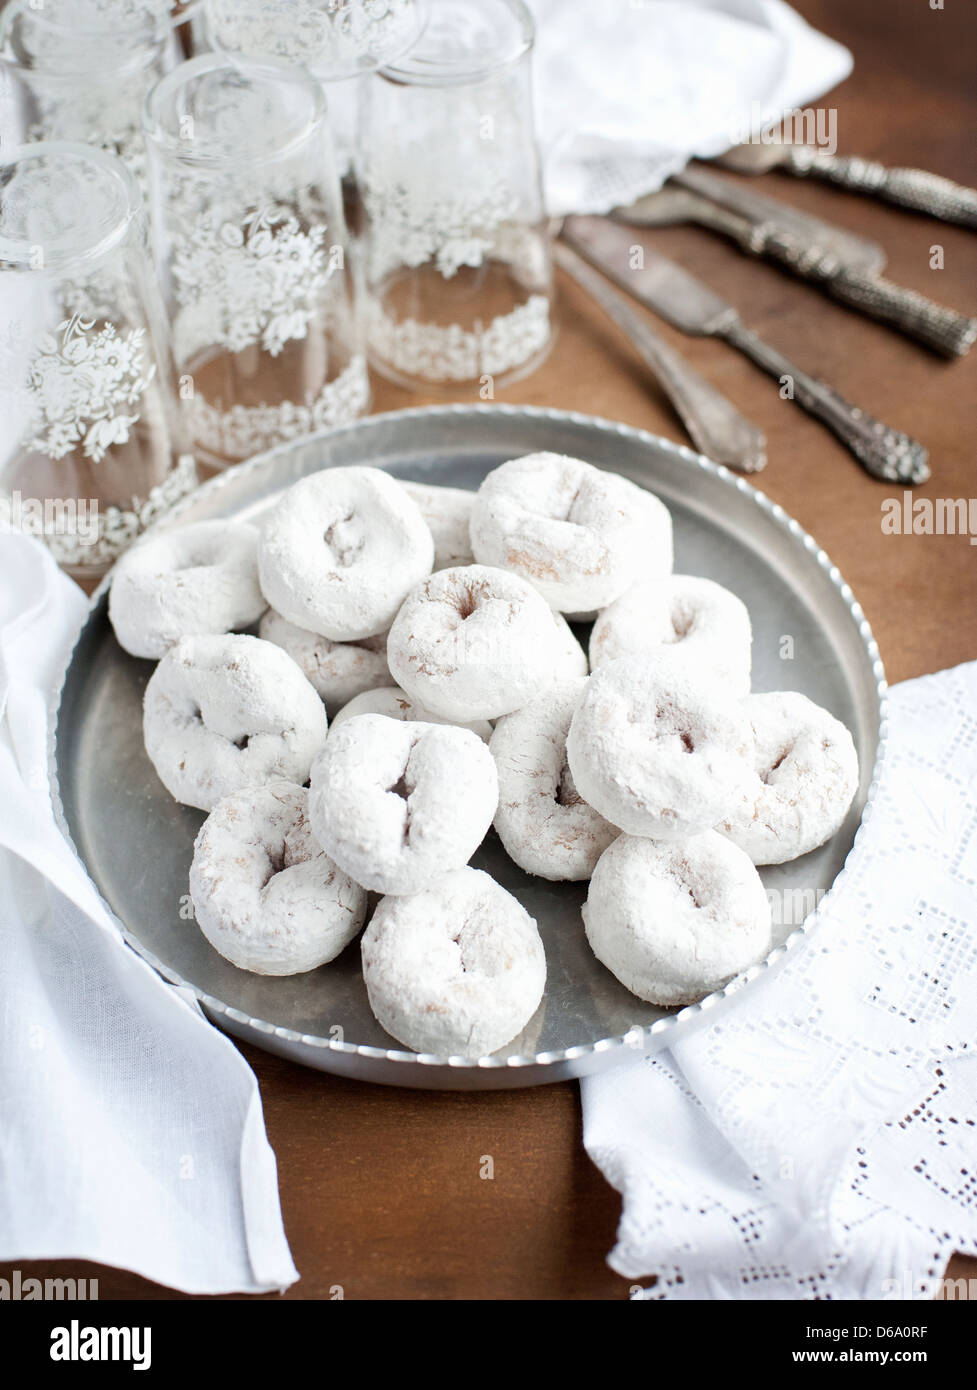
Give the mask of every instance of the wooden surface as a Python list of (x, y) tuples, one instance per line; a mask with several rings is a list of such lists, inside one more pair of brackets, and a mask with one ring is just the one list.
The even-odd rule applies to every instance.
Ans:
[[(277, 1155), (286, 1228), (301, 1279), (287, 1297), (326, 1298), (339, 1285), (347, 1298), (620, 1299), (629, 1286), (603, 1263), (613, 1241), (620, 1203), (582, 1151), (578, 1089), (573, 1083), (490, 1095), (419, 1093), (359, 1085), (314, 1073), (244, 1048), (260, 1080), (269, 1137)], [(886, 536), (881, 531), (881, 501), (899, 491), (869, 480), (828, 433), (778, 396), (775, 385), (722, 344), (687, 340), (663, 328), (666, 336), (768, 433), (770, 463), (760, 485), (819, 539), (850, 581), (875, 630), (890, 679), (897, 681), (977, 657), (977, 552), (964, 536)], [(927, 443), (934, 477), (918, 496), (964, 499), (975, 494), (973, 427), (977, 356), (950, 365), (769, 267), (753, 262), (705, 231), (672, 229), (649, 233), (649, 240), (735, 300), (752, 326), (876, 415)], [(854, 49), (855, 75), (821, 104), (838, 107), (839, 150), (933, 169), (969, 185), (977, 182), (972, 150), (977, 107), (973, 78), (977, 9), (958, 0), (935, 12), (922, 0), (798, 0), (804, 17)], [(682, 428), (626, 343), (577, 289), (560, 284), (560, 337), (545, 368), (498, 399), (570, 408), (628, 422), (687, 444)], [(892, 279), (977, 315), (977, 235), (818, 184), (773, 174), (753, 186), (883, 242)], [(102, 1298), (173, 1296), (126, 1272), (88, 1269), (99, 1277)], [(426, 402), (381, 385), (375, 396), (378, 410)], [(86, 1272), (76, 1261), (30, 1265), (33, 1271)], [(977, 1277), (977, 1261), (954, 1260), (951, 1275)], [(931, 246), (943, 245), (945, 269), (929, 269)], [(494, 1181), (478, 1177), (483, 1155), (494, 1158)]]

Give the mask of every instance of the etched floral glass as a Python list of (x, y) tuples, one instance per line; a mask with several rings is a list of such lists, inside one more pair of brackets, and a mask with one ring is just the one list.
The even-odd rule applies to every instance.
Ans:
[(205, 23), (208, 40), (216, 51), (255, 59), (276, 58), (305, 66), (326, 88), (337, 170), (344, 178), (349, 172), (355, 150), (358, 78), (384, 63), (394, 61), (416, 41), (423, 27), (428, 0), (206, 0)]
[(191, 19), (196, 6), (176, 5), (170, 0), (26, 0), (13, 0), (0, 10), (0, 111), (4, 134), (11, 144), (47, 140), (81, 141), (118, 154), (141, 181), (145, 163), (141, 108), (149, 88), (184, 59), (178, 26)]
[(74, 573), (97, 575), (162, 511), (197, 482), (194, 460), (183, 445), (164, 315), (150, 261), (140, 195), (132, 175), (116, 157), (79, 144), (37, 142), (0, 159), (0, 498), (2, 520), (44, 536), (60, 563)]
[(358, 178), (366, 219), (364, 236), (365, 326), (371, 362), (385, 376), (414, 389), (446, 388), (490, 396), (495, 385), (504, 385), (538, 366), (551, 345), (552, 266), (532, 117), (530, 66), (533, 32), (531, 17), (521, 0), (431, 0), (426, 28), (418, 42), (396, 66), (383, 67), (364, 84)]
[(150, 92), (145, 115), (153, 189), (153, 224), (180, 378), (180, 394), (199, 461), (218, 469), (288, 440), (352, 420), (366, 409), (370, 398), (365, 360), (357, 345), (349, 296), (344, 225), (337, 180), (332, 163), (324, 99), (319, 84), (304, 70), (279, 61), (255, 62), (208, 54), (183, 65)]

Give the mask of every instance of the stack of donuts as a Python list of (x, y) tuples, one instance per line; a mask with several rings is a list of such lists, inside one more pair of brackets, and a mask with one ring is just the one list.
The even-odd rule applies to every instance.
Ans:
[[(240, 969), (276, 976), (312, 970), (332, 960), (360, 933), (363, 973), (372, 1010), (391, 1037), (417, 1052), (481, 1057), (506, 1045), (527, 1026), (543, 997), (547, 964), (537, 925), (513, 895), (469, 862), (493, 825), (508, 855), (524, 872), (550, 880), (590, 880), (583, 925), (595, 956), (636, 996), (663, 1006), (685, 1005), (722, 986), (770, 951), (772, 913), (756, 866), (785, 862), (818, 847), (839, 829), (856, 791), (859, 765), (849, 730), (800, 693), (751, 694), (751, 623), (742, 601), (709, 579), (674, 574), (670, 513), (654, 495), (614, 473), (565, 456), (544, 452), (506, 462), (488, 474), (477, 493), (400, 481), (371, 467), (329, 468), (303, 478), (282, 494), (258, 526), (242, 522), (201, 522), (148, 537), (118, 562), (108, 608), (118, 640), (130, 654), (159, 661), (144, 692), (146, 751), (162, 783), (178, 801), (208, 812), (195, 843), (189, 882), (197, 923), (213, 947)], [(593, 622), (587, 653), (568, 623)]]

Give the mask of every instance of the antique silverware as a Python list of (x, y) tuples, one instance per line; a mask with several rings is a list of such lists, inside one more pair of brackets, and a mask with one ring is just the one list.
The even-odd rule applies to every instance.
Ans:
[(643, 358), (678, 414), (699, 451), (718, 462), (745, 472), (757, 472), (766, 465), (765, 436), (658, 335), (632, 308), (628, 301), (566, 244), (555, 241), (554, 258), (557, 264), (588, 293), (617, 325)]
[(889, 167), (877, 161), (858, 156), (841, 156), (809, 144), (777, 140), (769, 142), (745, 143), (734, 147), (714, 162), (740, 173), (757, 174), (779, 167), (798, 177), (815, 177), (835, 184), (849, 191), (882, 198), (894, 204), (971, 228), (977, 228), (977, 190), (928, 171), (906, 167)]
[(930, 476), (925, 448), (907, 435), (883, 424), (846, 400), (828, 384), (800, 369), (777, 349), (763, 341), (743, 323), (736, 308), (675, 263), (644, 246), (636, 256), (633, 238), (623, 224), (596, 217), (571, 217), (565, 221), (562, 236), (621, 286), (682, 331), (691, 335), (721, 337), (790, 389), (790, 398), (829, 427), (874, 478), (888, 482), (921, 483)]
[(659, 225), (684, 220), (693, 220), (732, 238), (746, 253), (771, 259), (801, 277), (815, 282), (834, 298), (914, 338), (946, 357), (965, 355), (977, 337), (977, 321), (882, 277), (886, 257), (881, 247), (703, 170), (688, 168), (672, 180), (686, 196), (679, 200), (669, 186), (614, 214), (617, 219), (639, 225)]

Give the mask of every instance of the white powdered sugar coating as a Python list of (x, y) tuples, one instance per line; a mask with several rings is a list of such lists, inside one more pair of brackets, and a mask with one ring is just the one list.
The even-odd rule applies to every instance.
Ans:
[(752, 629), (748, 609), (735, 594), (708, 579), (685, 575), (673, 575), (658, 579), (642, 581), (632, 587), (599, 615), (592, 631), (589, 648), (592, 669), (623, 657), (665, 653), (687, 667), (690, 673), (711, 680), (737, 698), (750, 694)]
[(325, 703), (330, 718), (358, 694), (389, 684), (390, 675), (386, 659), (386, 633), (352, 642), (340, 643), (298, 627), (289, 622), (273, 609), (269, 609), (259, 624), (259, 637), (284, 649), (297, 664)]
[(275, 781), (221, 798), (196, 836), (189, 883), (197, 923), (210, 944), (235, 966), (261, 975), (286, 976), (311, 970), (335, 958), (358, 933), (366, 916), (367, 893), (329, 859), (313, 836), (307, 814), (307, 791), (290, 782)]
[(260, 583), (267, 602), (291, 623), (341, 642), (355, 641), (387, 631), (405, 597), (432, 569), (435, 544), (417, 506), (401, 485), (380, 469), (352, 466), (321, 470), (296, 482), (280, 499), (264, 525), (258, 552)]
[(452, 726), (402, 722), (377, 715), (364, 715), (348, 720), (330, 736), (311, 768), (309, 814), (315, 835), (325, 851), (359, 883), (376, 892), (401, 895), (417, 892), (468, 862), (489, 829), (497, 807), (498, 781), (494, 761), (484, 742), (469, 730)]
[(117, 640), (126, 651), (138, 657), (159, 659), (183, 636), (199, 634), (221, 634), (253, 624), (267, 607), (258, 582), (257, 560), (258, 528), (243, 522), (200, 522), (150, 536), (125, 552), (114, 568), (107, 609)]
[(723, 816), (716, 827), (760, 865), (785, 863), (825, 843), (841, 827), (858, 787), (859, 770), (857, 752), (849, 730), (825, 710), (797, 691), (750, 695), (743, 707), (752, 724), (755, 743), (754, 771), (745, 806)]
[(279, 778), (300, 784), (306, 782), (312, 761), (327, 736), (327, 715), (321, 700), (293, 660), (278, 646), (247, 635), (183, 637), (162, 659), (147, 684), (144, 699), (144, 736), (146, 751), (164, 785), (177, 801), (209, 812), (221, 797)]
[(333, 731), (349, 719), (364, 714), (374, 714), (404, 721), (455, 725), (469, 729), (486, 743), (492, 736), (492, 726), (487, 720), (461, 721), (444, 719), (409, 697), (397, 686), (384, 686), (358, 694), (333, 717), (330, 726)]
[(581, 880), (589, 878), (599, 857), (620, 832), (583, 800), (575, 786), (566, 761), (566, 739), (573, 715), (587, 685), (585, 676), (559, 682), (518, 711), (500, 719), (489, 743), (499, 774), (499, 803), (494, 825), (511, 859), (525, 871), (551, 880)]
[(444, 486), (403, 481), (401, 485), (418, 506), (433, 538), (435, 547), (434, 571), (471, 564), (474, 560), (470, 539), (470, 518), (476, 494), (470, 491)]
[(578, 792), (610, 822), (630, 834), (662, 839), (683, 838), (711, 828), (741, 800), (750, 777), (753, 742), (749, 722), (739, 701), (725, 701), (664, 655), (658, 657), (622, 658), (599, 668), (591, 677), (571, 724), (566, 746), (569, 764)]
[(621, 834), (602, 855), (593, 874), (583, 914), (587, 937), (596, 956), (625, 987), (642, 999), (663, 1006), (681, 1006), (697, 1001), (766, 956), (772, 946), (771, 909), (756, 869), (747, 855), (712, 830), (681, 841), (665, 842)]
[(507, 571), (475, 565), (439, 571), (421, 584), (407, 597), (390, 630), (387, 654), (391, 674), (409, 696), (449, 720), (495, 719), (522, 706), (561, 676), (586, 671), (586, 657), (564, 622), (554, 615), (541, 595), (525, 580)]
[(545, 955), (535, 922), (517, 900), (484, 872), (465, 867), (440, 880), (433, 888), (407, 897), (385, 898), (379, 905), (361, 941), (363, 972), (371, 1007), (381, 1025), (398, 1041), (417, 1052), (472, 1057), (485, 1056), (506, 1045), (525, 1028), (540, 1004), (546, 977)]
[(667, 510), (656, 498), (621, 476), (570, 457), (544, 452), (512, 460), (490, 472), (479, 489), (471, 515), (471, 547), (478, 563), (509, 570), (530, 581), (554, 609), (575, 615), (598, 610), (613, 602), (642, 574), (666, 574), (672, 567), (671, 519)]

